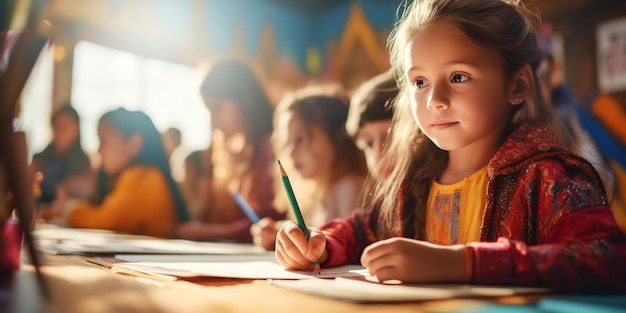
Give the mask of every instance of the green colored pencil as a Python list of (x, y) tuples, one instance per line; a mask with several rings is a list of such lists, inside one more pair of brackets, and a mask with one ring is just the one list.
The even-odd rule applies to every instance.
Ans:
[[(296, 219), (297, 224), (304, 234), (307, 241), (309, 240), (310, 234), (306, 225), (291, 185), (288, 177), (282, 165), (278, 159), (278, 163), (281, 173), (281, 177), (283, 185), (285, 189), (293, 212)], [(315, 270), (320, 274), (320, 267), (319, 262), (317, 259), (313, 264)]]

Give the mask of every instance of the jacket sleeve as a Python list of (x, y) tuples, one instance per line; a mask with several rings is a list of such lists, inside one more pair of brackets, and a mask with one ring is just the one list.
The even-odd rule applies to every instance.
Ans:
[(346, 264), (357, 264), (363, 251), (367, 245), (379, 240), (378, 219), (378, 209), (375, 205), (371, 205), (363, 212), (354, 212), (351, 217), (342, 219), (336, 219), (328, 222), (319, 228), (326, 235), (326, 247), (328, 254), (327, 262), (323, 266), (328, 267)]
[(626, 291), (626, 238), (619, 228), (606, 201), (606, 196), (596, 173), (582, 171), (575, 165), (553, 160), (549, 161), (544, 160), (531, 165), (521, 173), (516, 188), (516, 201), (512, 201), (510, 210), (524, 210), (527, 214), (526, 221), (520, 220), (529, 231), (527, 242), (501, 237), (495, 242), (477, 242), (466, 245), (474, 252), (473, 282), (481, 283), (549, 286), (563, 291), (582, 292)]

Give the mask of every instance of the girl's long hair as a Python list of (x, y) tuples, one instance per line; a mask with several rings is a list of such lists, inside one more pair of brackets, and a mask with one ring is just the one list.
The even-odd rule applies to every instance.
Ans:
[[(410, 106), (410, 82), (406, 81), (405, 75), (407, 71), (404, 58), (408, 43), (416, 33), (436, 22), (446, 22), (451, 24), (476, 43), (488, 49), (492, 49), (498, 52), (500, 59), (493, 62), (500, 62), (506, 77), (512, 80), (514, 74), (526, 64), (530, 64), (534, 72), (540, 64), (541, 56), (533, 24), (522, 2), (511, 0), (417, 0), (400, 7), (405, 9), (389, 38), (392, 65), (400, 90), (398, 98), (394, 103), (394, 114), (392, 130), (392, 139), (389, 149), (381, 162), (393, 170), (389, 178), (373, 187), (370, 201), (380, 206), (385, 234), (396, 234), (402, 229), (402, 236), (423, 239), (428, 198), (432, 182), (440, 177), (448, 163), (448, 152), (440, 149), (421, 131), (413, 118)], [(507, 134), (525, 121), (551, 121), (551, 111), (549, 105), (542, 99), (536, 75), (530, 87), (532, 96), (514, 109), (509, 119)]]
[[(233, 100), (239, 108), (241, 113), (245, 129), (244, 131), (247, 143), (251, 144), (253, 149), (252, 154), (252, 159), (254, 160), (258, 157), (266, 138), (271, 135), (273, 128), (272, 120), (273, 114), (273, 108), (268, 99), (262, 85), (250, 66), (239, 59), (233, 58), (225, 58), (216, 62), (211, 68), (202, 82), (200, 89), (200, 93), (204, 96), (208, 96), (223, 100)], [(254, 165), (254, 161), (249, 163)]]
[[(99, 124), (105, 121), (121, 133), (126, 139), (135, 134), (141, 135), (143, 142), (141, 149), (135, 158), (131, 161), (130, 165), (147, 165), (152, 166), (160, 170), (165, 178), (174, 200), (176, 212), (180, 223), (189, 221), (188, 213), (181, 193), (176, 183), (172, 177), (168, 158), (165, 151), (160, 134), (149, 117), (144, 113), (140, 111), (129, 111), (123, 108), (118, 108), (104, 114), (99, 120)], [(100, 169), (96, 178), (96, 192), (92, 200), (97, 204), (100, 204), (104, 198), (111, 190), (114, 182), (117, 177), (112, 177)]]

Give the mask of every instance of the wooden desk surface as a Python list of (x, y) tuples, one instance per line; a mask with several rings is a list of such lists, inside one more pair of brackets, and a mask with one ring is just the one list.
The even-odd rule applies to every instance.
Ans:
[(439, 301), (387, 304), (361, 304), (318, 297), (280, 288), (261, 281), (207, 280), (201, 284), (184, 281), (163, 282), (113, 273), (104, 268), (88, 264), (82, 256), (56, 256), (44, 255), (44, 265), (42, 269), (52, 296), (49, 302), (44, 301), (38, 292), (33, 268), (29, 265), (23, 265), (11, 282), (4, 283), (0, 290), (0, 311), (20, 313), (33, 312), (93, 313), (106, 312), (156, 312), (160, 313), (173, 312), (245, 312), (270, 313), (293, 312), (300, 313), (313, 312), (317, 313), (326, 312), (411, 312), (430, 311), (443, 312), (466, 311), (472, 308), (478, 308), (490, 303), (521, 304), (536, 299), (531, 296), (490, 299), (455, 299)]

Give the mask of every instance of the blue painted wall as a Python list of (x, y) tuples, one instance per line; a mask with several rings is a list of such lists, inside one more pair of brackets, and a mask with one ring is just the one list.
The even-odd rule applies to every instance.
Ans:
[[(268, 23), (273, 26), (277, 51), (279, 55), (291, 58), (303, 69), (305, 69), (307, 49), (313, 46), (317, 47), (323, 56), (326, 49), (326, 44), (329, 40), (339, 38), (343, 32), (349, 13), (351, 3), (344, 3), (336, 5), (328, 10), (314, 13), (304, 12), (291, 7), (283, 6), (268, 1), (252, 0), (207, 0), (205, 4), (207, 32), (211, 43), (211, 49), (217, 52), (224, 52), (231, 48), (236, 25), (242, 25), (245, 38), (245, 52), (250, 55), (255, 55), (262, 29)], [(376, 30), (391, 29), (395, 21), (397, 9), (402, 0), (387, 1), (373, 0), (355, 1), (361, 3), (370, 25)]]

